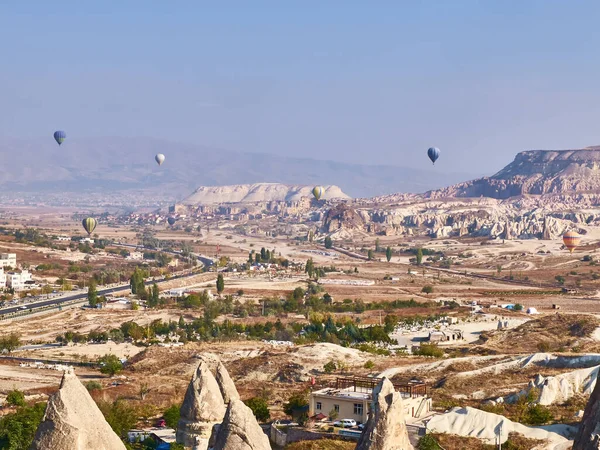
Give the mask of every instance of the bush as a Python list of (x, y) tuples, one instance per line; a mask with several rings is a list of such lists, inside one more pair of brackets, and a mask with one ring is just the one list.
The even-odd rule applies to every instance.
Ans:
[(94, 381), (90, 381), (86, 383), (85, 384), (85, 385), (88, 391), (91, 392), (95, 390), (100, 390), (102, 389), (102, 385), (98, 382)]
[(324, 365), (324, 371), (327, 373), (331, 373), (335, 371), (337, 367), (336, 363), (334, 361), (330, 361)]
[(16, 406), (25, 406), (25, 397), (23, 392), (16, 389), (15, 389), (11, 391), (7, 394), (6, 401), (7, 405)]
[(264, 398), (258, 397), (253, 397), (243, 402), (252, 410), (252, 411), (259, 422), (267, 422), (270, 418), (270, 413), (267, 402)]
[(437, 357), (435, 358), (443, 357), (445, 353), (444, 353), (443, 349), (439, 348), (436, 344), (422, 344), (417, 351), (413, 352), (415, 355), (424, 356)]
[(514, 305), (514, 310), (517, 311), (522, 311), (524, 308), (522, 304), (517, 303), (517, 304)]
[(550, 351), (550, 344), (547, 342), (539, 342), (537, 346), (538, 351), (546, 353), (546, 352)]
[(121, 362), (117, 356), (112, 354), (107, 354), (100, 358), (99, 358), (98, 362), (101, 366), (100, 371), (101, 373), (106, 374), (112, 377), (113, 376), (122, 370), (123, 366)]
[(433, 286), (429, 285), (425, 285), (427, 286), (423, 286), (423, 289), (422, 287), (421, 292), (426, 294), (430, 294), (434, 292), (434, 290)]
[(163, 412), (163, 417), (165, 420), (167, 426), (171, 428), (176, 429), (180, 418), (180, 405), (173, 405)]
[(441, 448), (433, 436), (429, 434), (426, 434), (418, 440), (417, 450), (441, 450)]
[(28, 449), (32, 442), (36, 431), (42, 420), (46, 407), (46, 403), (37, 403), (32, 407), (21, 407), (14, 413), (3, 416), (0, 420), (0, 448), (5, 449)]
[(373, 361), (369, 360), (366, 363), (365, 361), (364, 368), (367, 369), (371, 369), (375, 366), (374, 365)]
[(531, 425), (543, 425), (549, 422), (554, 419), (552, 412), (546, 407), (542, 405), (538, 404), (531, 404), (528, 408), (524, 416), (523, 423)]

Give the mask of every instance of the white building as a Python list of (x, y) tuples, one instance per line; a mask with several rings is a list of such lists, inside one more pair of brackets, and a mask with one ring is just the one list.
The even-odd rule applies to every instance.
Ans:
[(0, 253), (0, 267), (4, 268), (7, 267), (16, 268), (17, 264), (17, 260), (16, 255), (15, 253)]
[(27, 287), (27, 282), (32, 282), (32, 277), (30, 272), (26, 270), (22, 270), (21, 272), (9, 272), (5, 275), (6, 279), (5, 283), (6, 287), (12, 288), (16, 291), (22, 290)]
[(0, 267), (0, 289), (2, 289), (6, 288), (7, 282), (7, 276), (4, 271), (4, 268)]
[(133, 251), (135, 252), (131, 252), (129, 256), (127, 256), (126, 260), (143, 260), (143, 253), (141, 252)]

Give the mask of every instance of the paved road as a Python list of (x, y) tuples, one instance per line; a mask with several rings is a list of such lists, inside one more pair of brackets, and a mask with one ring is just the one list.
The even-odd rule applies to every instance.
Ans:
[[(7, 308), (0, 309), (0, 315), (10, 314), (15, 312), (31, 310), (35, 310), (47, 306), (56, 306), (77, 300), (82, 300), (87, 298), (87, 292), (83, 292), (58, 298), (50, 299), (26, 305), (19, 305)], [(97, 292), (99, 296), (130, 289), (130, 284), (123, 284), (113, 288), (99, 289)], [(151, 285), (156, 281), (157, 283), (194, 276), (199, 274), (195, 271), (194, 273), (172, 276), (167, 280), (150, 280), (145, 282), (146, 286)], [(22, 308), (22, 306), (26, 306), (26, 308)]]

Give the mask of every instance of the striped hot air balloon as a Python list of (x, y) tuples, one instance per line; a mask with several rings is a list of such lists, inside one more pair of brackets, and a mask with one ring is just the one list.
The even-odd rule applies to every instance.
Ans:
[(324, 192), (324, 188), (321, 186), (315, 186), (312, 191), (312, 193), (316, 200), (319, 201), (321, 198)]
[(59, 130), (54, 132), (53, 136), (56, 141), (60, 146), (66, 138), (66, 133), (63, 131), (62, 131)]
[(429, 158), (432, 162), (434, 165), (440, 154), (440, 150), (436, 147), (432, 147), (428, 149), (427, 154)]
[(98, 224), (95, 218), (89, 217), (84, 219), (83, 218), (82, 223), (83, 227), (90, 236)]
[(571, 253), (573, 252), (575, 248), (579, 246), (581, 242), (581, 237), (577, 232), (573, 231), (569, 231), (563, 235), (563, 242), (565, 246)]

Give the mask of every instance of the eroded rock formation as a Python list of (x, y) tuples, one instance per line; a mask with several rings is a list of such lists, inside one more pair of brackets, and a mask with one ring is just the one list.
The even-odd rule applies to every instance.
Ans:
[(90, 450), (125, 450), (125, 446), (119, 437), (113, 431), (87, 390), (72, 372), (65, 372), (59, 389), (49, 400), (42, 423), (38, 427), (33, 443), (29, 450)]
[(383, 378), (373, 391), (373, 403), (365, 429), (360, 438), (355, 450), (414, 450), (409, 440), (405, 421), (401, 393), (395, 391), (393, 384), (387, 378)]
[(259, 425), (251, 409), (244, 404), (241, 400), (235, 399), (230, 402), (225, 416), (217, 434), (213, 450), (271, 450), (268, 438)]
[(600, 383), (596, 382), (595, 387), (585, 408), (583, 417), (578, 430), (573, 446), (573, 450), (596, 450), (600, 449)]
[(176, 441), (188, 447), (192, 447), (196, 449), (207, 449), (213, 426), (221, 422), (226, 411), (225, 406), (219, 385), (205, 362), (203, 360), (196, 370), (187, 389), (181, 409), (181, 417), (178, 423)]
[(216, 380), (219, 386), (220, 391), (224, 402), (227, 406), (232, 400), (239, 400), (239, 395), (236, 387), (228, 372), (223, 364), (219, 361), (216, 368), (215, 375)]

